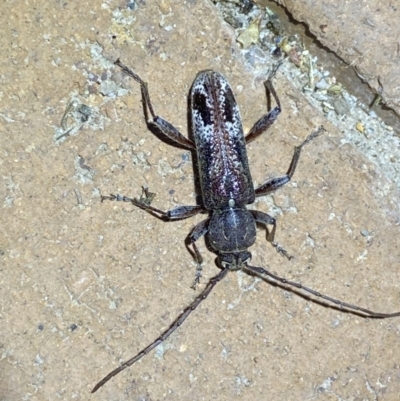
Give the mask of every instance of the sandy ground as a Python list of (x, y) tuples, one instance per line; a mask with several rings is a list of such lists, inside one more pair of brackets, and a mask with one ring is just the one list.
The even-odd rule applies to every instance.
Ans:
[[(245, 131), (266, 111), (263, 75), (255, 76), (244, 62), (230, 28), (224, 24), (207, 1), (162, 0), (142, 2), (132, 11), (125, 2), (89, 3), (37, 2), (29, 6), (10, 2), (3, 5), (2, 26), (8, 28), (1, 37), (1, 110), (0, 163), (2, 208), (0, 238), (1, 262), (1, 400), (190, 400), (397, 400), (400, 392), (400, 364), (399, 359), (400, 319), (370, 320), (323, 307), (242, 273), (231, 273), (163, 345), (105, 385), (95, 396), (89, 393), (97, 381), (156, 338), (194, 298), (218, 269), (203, 240), (198, 243), (205, 260), (203, 283), (196, 293), (190, 288), (196, 267), (184, 246), (184, 238), (201, 216), (176, 223), (164, 223), (126, 203), (100, 203), (100, 194), (117, 193), (138, 197), (143, 183), (158, 194), (153, 205), (165, 209), (196, 202), (191, 154), (162, 142), (145, 128), (137, 83), (127, 80), (109, 61), (120, 57), (148, 82), (155, 111), (186, 133), (186, 95), (197, 72), (211, 67), (227, 75), (241, 108)], [(284, 109), (273, 129), (247, 148), (255, 184), (287, 171), (294, 147), (321, 123), (328, 131), (305, 148), (293, 181), (271, 197), (259, 199), (254, 208), (273, 214), (278, 220), (277, 240), (295, 257), (291, 262), (282, 258), (267, 244), (262, 230), (252, 251), (254, 264), (348, 302), (383, 312), (400, 311), (398, 229), (399, 193), (389, 180), (352, 145), (341, 143), (342, 133), (314, 109), (280, 72), (275, 81)], [(72, 100), (72, 106), (61, 127), (61, 119)]]

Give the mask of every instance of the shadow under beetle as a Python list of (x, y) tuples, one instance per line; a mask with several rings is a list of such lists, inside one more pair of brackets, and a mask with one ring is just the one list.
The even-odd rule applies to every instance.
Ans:
[[(224, 278), (229, 271), (242, 270), (252, 275), (256, 275), (272, 283), (293, 287), (333, 303), (338, 309), (365, 317), (378, 318), (387, 318), (400, 316), (400, 312), (387, 314), (379, 313), (334, 299), (312, 289), (273, 274), (263, 268), (249, 265), (251, 254), (248, 250), (256, 240), (256, 223), (264, 225), (267, 231), (267, 239), (279, 253), (290, 259), (288, 253), (274, 241), (276, 222), (274, 218), (263, 212), (247, 209), (246, 205), (253, 203), (256, 197), (271, 193), (290, 181), (295, 171), (302, 148), (325, 130), (320, 128), (308, 136), (300, 145), (296, 147), (287, 173), (281, 177), (269, 179), (259, 187), (254, 188), (249, 168), (246, 150), (246, 144), (257, 138), (274, 123), (281, 111), (280, 101), (272, 84), (272, 79), (275, 74), (279, 64), (273, 68), (264, 84), (266, 88), (273, 96), (277, 105), (255, 123), (248, 134), (244, 137), (239, 109), (230, 86), (225, 77), (219, 73), (211, 70), (202, 71), (196, 77), (190, 91), (189, 100), (189, 108), (194, 142), (184, 136), (171, 124), (154, 113), (146, 83), (136, 74), (118, 60), (114, 63), (140, 84), (145, 117), (150, 130), (159, 132), (181, 147), (197, 152), (198, 172), (201, 186), (202, 204), (194, 206), (181, 206), (168, 211), (163, 211), (150, 205), (155, 195), (144, 189), (140, 199), (118, 195), (102, 196), (102, 200), (112, 200), (129, 202), (162, 219), (170, 221), (188, 218), (200, 213), (209, 213), (209, 217), (195, 226), (186, 239), (186, 245), (197, 263), (196, 276), (193, 287), (200, 282), (202, 257), (195, 243), (201, 237), (207, 234), (209, 243), (217, 255), (217, 264), (221, 271), (209, 281), (205, 288), (172, 324), (153, 342), (135, 356), (107, 375), (93, 389), (91, 393), (95, 392), (114, 376), (140, 359), (171, 335), (210, 293), (216, 284)], [(272, 230), (268, 231), (268, 225), (272, 225)], [(311, 298), (315, 302), (321, 303)]]

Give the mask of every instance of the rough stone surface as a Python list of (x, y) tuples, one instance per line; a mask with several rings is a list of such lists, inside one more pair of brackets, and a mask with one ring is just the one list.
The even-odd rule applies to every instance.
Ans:
[[(92, 397), (90, 392), (96, 382), (159, 335), (197, 294), (190, 288), (196, 268), (184, 246), (184, 237), (201, 217), (167, 224), (125, 203), (100, 203), (100, 193), (121, 193), (137, 197), (143, 184), (158, 194), (153, 205), (165, 209), (196, 202), (190, 153), (161, 142), (145, 128), (138, 85), (126, 79), (109, 61), (119, 57), (147, 81), (156, 112), (186, 132), (186, 96), (197, 71), (208, 68), (217, 69), (229, 78), (241, 109), (246, 131), (266, 110), (263, 76), (255, 76), (242, 58), (231, 31), (207, 1), (158, 0), (139, 3), (139, 7), (131, 11), (125, 2), (34, 2), (34, 6), (15, 2), (3, 3), (1, 25), (6, 33), (1, 36), (0, 165), (2, 211), (0, 230), (1, 269), (0, 392), (3, 400), (159, 400), (163, 399), (186, 400), (301, 400), (306, 399), (397, 400), (400, 392), (400, 370), (397, 347), (400, 337), (400, 319), (369, 320), (323, 307), (260, 280), (236, 272), (229, 275), (175, 333), (160, 347), (112, 380)], [(290, 262), (281, 258), (266, 242), (262, 229), (252, 250), (254, 264), (333, 296), (380, 312), (400, 310), (398, 228), (399, 193), (353, 145), (341, 145), (341, 132), (328, 123), (279, 72), (275, 81), (284, 109), (273, 129), (248, 147), (254, 181), (259, 184), (268, 177), (286, 172), (295, 146), (321, 123), (328, 131), (305, 148), (293, 181), (271, 197), (259, 199), (254, 207), (272, 214), (278, 218), (277, 240), (296, 258)], [(201, 240), (198, 245), (205, 259), (203, 283), (217, 272), (213, 256)], [(70, 101), (74, 104), (63, 128), (59, 125)], [(91, 113), (87, 118), (81, 103), (90, 107)], [(70, 134), (54, 140), (70, 129)]]
[[(316, 38), (327, 48), (334, 52), (347, 63), (357, 69), (358, 73), (376, 93), (381, 95), (386, 105), (400, 114), (400, 75), (398, 66), (400, 59), (400, 27), (398, 22), (400, 17), (400, 5), (395, 1), (365, 0), (318, 1), (314, 0), (275, 0), (288, 10), (295, 20), (305, 23)], [(258, 0), (260, 4), (266, 0)]]

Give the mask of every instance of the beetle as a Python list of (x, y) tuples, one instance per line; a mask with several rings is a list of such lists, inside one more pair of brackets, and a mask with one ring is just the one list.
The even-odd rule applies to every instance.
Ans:
[(246, 206), (254, 202), (256, 197), (271, 193), (289, 182), (293, 176), (303, 147), (323, 132), (323, 126), (314, 131), (295, 149), (289, 168), (285, 175), (271, 179), (254, 189), (247, 156), (246, 145), (266, 131), (274, 123), (281, 111), (281, 104), (271, 81), (281, 63), (272, 68), (264, 84), (268, 92), (272, 94), (276, 102), (276, 106), (257, 121), (246, 136), (244, 136), (239, 109), (228, 81), (222, 74), (212, 70), (208, 70), (198, 73), (192, 85), (189, 96), (189, 105), (191, 128), (194, 141), (185, 137), (171, 124), (154, 113), (146, 82), (118, 60), (114, 63), (124, 72), (140, 84), (145, 118), (149, 129), (163, 135), (177, 145), (196, 152), (202, 199), (201, 204), (192, 206), (180, 206), (168, 211), (164, 211), (150, 205), (155, 195), (144, 188), (140, 199), (117, 195), (102, 196), (102, 201), (111, 200), (128, 202), (162, 219), (169, 221), (185, 219), (200, 213), (208, 213), (209, 217), (196, 225), (186, 239), (186, 245), (197, 263), (197, 269), (193, 287), (199, 284), (203, 259), (196, 245), (198, 239), (206, 235), (210, 245), (217, 255), (217, 264), (221, 271), (209, 281), (205, 288), (194, 300), (160, 336), (136, 355), (108, 374), (93, 388), (92, 394), (117, 374), (140, 359), (170, 336), (211, 292), (217, 283), (223, 279), (229, 271), (243, 270), (250, 274), (259, 276), (265, 280), (293, 287), (333, 303), (338, 309), (359, 314), (364, 317), (385, 318), (400, 316), (400, 312), (387, 314), (376, 312), (331, 298), (301, 284), (287, 280), (274, 274), (263, 268), (250, 265), (251, 253), (247, 250), (254, 244), (256, 237), (256, 224), (265, 225), (267, 233), (267, 240), (283, 257), (292, 258), (285, 249), (275, 242), (276, 220), (265, 212), (248, 210)]

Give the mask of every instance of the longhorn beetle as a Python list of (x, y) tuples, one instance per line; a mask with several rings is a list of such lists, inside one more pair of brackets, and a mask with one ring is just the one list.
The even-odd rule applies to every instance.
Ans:
[[(279, 64), (273, 68), (264, 84), (266, 88), (273, 96), (277, 105), (255, 123), (248, 134), (244, 137), (240, 113), (231, 88), (225, 77), (216, 71), (208, 70), (198, 73), (190, 90), (189, 103), (191, 126), (194, 142), (184, 136), (171, 124), (155, 114), (150, 100), (147, 84), (134, 72), (117, 60), (115, 64), (140, 84), (144, 113), (148, 127), (152, 131), (156, 130), (181, 147), (197, 152), (198, 172), (201, 186), (202, 204), (194, 206), (180, 206), (168, 211), (163, 211), (150, 205), (154, 195), (144, 188), (140, 199), (118, 195), (102, 196), (102, 200), (111, 200), (128, 202), (166, 221), (185, 219), (200, 213), (209, 213), (209, 217), (195, 226), (186, 239), (186, 246), (197, 263), (197, 268), (194, 287), (199, 283), (203, 259), (196, 245), (196, 241), (206, 234), (210, 245), (217, 255), (217, 264), (221, 271), (209, 281), (205, 288), (194, 300), (158, 338), (140, 352), (107, 375), (93, 389), (91, 393), (95, 392), (114, 376), (140, 359), (171, 335), (211, 292), (216, 284), (224, 278), (229, 271), (242, 270), (276, 284), (293, 287), (333, 303), (336, 308), (366, 317), (377, 318), (387, 318), (400, 316), (400, 312), (387, 314), (379, 313), (341, 301), (322, 294), (312, 289), (278, 276), (260, 267), (249, 265), (251, 254), (247, 249), (255, 243), (257, 223), (265, 225), (267, 233), (267, 239), (280, 254), (290, 259), (289, 254), (278, 244), (274, 241), (276, 222), (274, 218), (263, 212), (247, 209), (246, 205), (254, 203), (255, 197), (271, 193), (290, 181), (294, 173), (303, 147), (323, 132), (322, 126), (307, 137), (300, 145), (296, 147), (287, 173), (280, 177), (271, 179), (254, 189), (249, 167), (246, 150), (246, 144), (257, 138), (274, 123), (281, 111), (280, 101), (272, 84), (272, 79), (275, 74)], [(272, 230), (268, 231), (268, 225), (272, 225)]]

